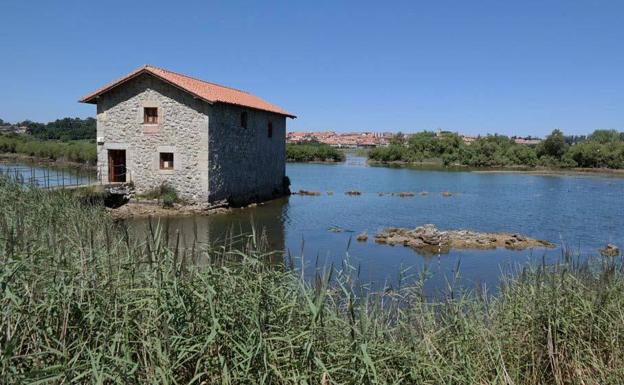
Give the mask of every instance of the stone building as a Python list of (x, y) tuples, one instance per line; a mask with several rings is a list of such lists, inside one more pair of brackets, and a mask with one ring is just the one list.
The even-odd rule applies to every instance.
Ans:
[(193, 203), (208, 203), (226, 199), (231, 205), (269, 199), (283, 194), (285, 190), (285, 144), (286, 118), (296, 118), (293, 114), (246, 92), (204, 81), (152, 66), (144, 66), (84, 97), (79, 101), (97, 105), (97, 136), (98, 176), (104, 184), (132, 182), (139, 194), (167, 185), (173, 187), (181, 198)]

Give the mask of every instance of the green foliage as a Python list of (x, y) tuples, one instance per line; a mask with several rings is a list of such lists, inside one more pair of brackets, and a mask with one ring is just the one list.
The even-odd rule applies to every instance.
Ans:
[(567, 155), (571, 159), (580, 167), (592, 168), (597, 167), (619, 169), (624, 168), (624, 141), (609, 141), (603, 142), (603, 137), (599, 141), (595, 141), (592, 136), (588, 141), (580, 143), (571, 147)]
[(515, 163), (519, 154), (523, 157), (531, 157), (525, 153), (525, 149), (515, 148), (522, 146), (514, 143), (509, 137), (497, 135), (490, 135), (479, 138), (474, 141), (461, 156), (460, 160), (462, 164), (475, 167), (485, 167), (508, 166), (518, 165), (521, 163)]
[(497, 135), (490, 135), (478, 138), (466, 146), (458, 135), (449, 133), (437, 136), (432, 132), (421, 132), (410, 136), (408, 140), (400, 144), (396, 143), (385, 147), (375, 148), (369, 152), (369, 159), (382, 162), (419, 162), (430, 159), (439, 159), (446, 165), (459, 164), (474, 167), (507, 167), (514, 166), (562, 168), (578, 167), (597, 168), (624, 168), (624, 134), (613, 130), (598, 130), (588, 137), (564, 137), (560, 130), (555, 130), (537, 146), (522, 145), (505, 136)]
[(11, 153), (22, 154), (39, 158), (53, 160), (62, 160), (81, 163), (88, 163), (92, 164), (96, 163), (97, 159), (96, 145), (92, 143), (80, 141), (65, 142), (55, 141), (45, 141), (34, 139), (31, 137), (23, 135), (0, 135), (0, 153)]
[(177, 201), (178, 203), (178, 197), (176, 192), (172, 191), (167, 193), (162, 196), (162, 203), (163, 207), (167, 208), (171, 208)]
[(175, 238), (169, 240), (155, 224), (144, 239), (135, 238), (110, 219), (102, 207), (81, 204), (70, 192), (25, 189), (0, 181), (0, 325), (0, 376), (2, 384), (330, 384), (570, 384), (624, 384), (624, 280), (620, 259), (599, 261), (595, 266), (565, 263), (524, 269), (515, 277), (505, 278), (497, 294), (456, 290), (432, 299), (423, 295), (423, 281), (369, 294), (355, 283), (358, 277), (346, 265), (340, 273), (319, 272), (313, 283), (306, 283), (284, 266), (266, 263), (276, 255), (265, 249), (257, 231), (238, 249), (195, 242), (185, 250)]
[(340, 162), (345, 160), (345, 154), (341, 151), (335, 148), (325, 144), (313, 143), (308, 144), (286, 144), (286, 157), (287, 161), (294, 162), (326, 161)]
[(139, 198), (147, 199), (151, 199), (160, 201), (163, 207), (167, 208), (171, 208), (176, 203), (182, 202), (179, 197), (175, 188), (165, 183), (159, 184), (159, 186), (140, 195)]
[(558, 129), (554, 129), (550, 135), (537, 146), (537, 153), (538, 157), (547, 156), (551, 158), (558, 159), (562, 158), (566, 151), (567, 147), (563, 133)]
[(391, 144), (387, 147), (377, 147), (370, 150), (369, 154), (369, 158), (375, 160), (384, 162), (405, 161), (410, 161), (410, 154), (409, 150), (405, 145), (401, 144)]
[(63, 141), (84, 140), (95, 141), (96, 137), (96, 120), (90, 117), (85, 119), (77, 118), (67, 118), (59, 119), (52, 122), (44, 123), (33, 122), (29, 120), (16, 123), (15, 126), (27, 126), (30, 134), (34, 137), (43, 140), (59, 140)]
[(589, 136), (589, 140), (595, 142), (602, 144), (615, 143), (624, 140), (624, 132), (620, 133), (615, 130), (596, 130)]

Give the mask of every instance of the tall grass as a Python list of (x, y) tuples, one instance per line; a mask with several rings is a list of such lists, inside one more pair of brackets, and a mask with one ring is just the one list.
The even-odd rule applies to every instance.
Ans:
[(42, 159), (55, 160), (60, 160), (80, 163), (95, 164), (97, 160), (96, 144), (85, 141), (74, 141), (64, 142), (53, 140), (40, 140), (24, 135), (4, 135), (0, 134), (0, 153), (4, 153), (21, 154)]
[(512, 278), (505, 278), (498, 294), (452, 291), (439, 300), (426, 299), (421, 290), (422, 282), (377, 293), (366, 292), (356, 285), (351, 271), (347, 266), (320, 271), (310, 284), (285, 266), (265, 263), (273, 254), (264, 249), (260, 234), (251, 234), (236, 246), (178, 248), (178, 238), (165, 239), (156, 223), (145, 239), (131, 239), (124, 227), (114, 224), (100, 207), (84, 205), (67, 192), (27, 190), (0, 181), (0, 383), (7, 384), (384, 384), (619, 384), (624, 382), (624, 283), (619, 261), (605, 260), (593, 268), (578, 264), (528, 267)]

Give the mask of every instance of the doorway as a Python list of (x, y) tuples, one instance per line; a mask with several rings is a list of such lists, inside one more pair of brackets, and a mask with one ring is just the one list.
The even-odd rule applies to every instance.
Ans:
[(109, 183), (126, 182), (126, 150), (108, 150), (108, 177)]

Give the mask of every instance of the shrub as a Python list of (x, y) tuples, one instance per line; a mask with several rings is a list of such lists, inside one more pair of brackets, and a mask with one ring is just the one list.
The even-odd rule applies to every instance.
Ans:
[(171, 208), (174, 204), (178, 202), (178, 198), (177, 194), (174, 189), (174, 191), (169, 191), (165, 193), (162, 197), (162, 203), (163, 207), (167, 208)]
[(324, 144), (312, 143), (314, 144), (286, 144), (286, 160), (293, 162), (327, 161), (339, 162), (344, 161), (345, 157), (343, 152), (331, 146)]
[(166, 183), (161, 183), (160, 185), (140, 195), (139, 198), (157, 200), (161, 203), (163, 207), (170, 208), (176, 203), (178, 203), (181, 201), (178, 196), (177, 191), (173, 187)]

